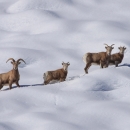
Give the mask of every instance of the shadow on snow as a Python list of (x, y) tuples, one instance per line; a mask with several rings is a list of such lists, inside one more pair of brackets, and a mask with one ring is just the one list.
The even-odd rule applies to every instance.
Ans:
[[(20, 85), (20, 87), (24, 87), (37, 86), (42, 86), (44, 84), (33, 84), (31, 85)], [(12, 86), (12, 89), (16, 88), (20, 88), (19, 87), (15, 86)], [(4, 89), (1, 91), (11, 90), (8, 88)]]
[(124, 64), (118, 66), (118, 67), (127, 66), (125, 67), (130, 67), (130, 64), (124, 63)]

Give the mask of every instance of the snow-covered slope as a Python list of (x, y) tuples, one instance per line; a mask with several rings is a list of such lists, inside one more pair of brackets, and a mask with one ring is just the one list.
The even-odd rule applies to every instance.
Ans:
[[(130, 2), (127, 0), (114, 0), (116, 1), (108, 0), (93, 0), (89, 1), (83, 0), (0, 0), (0, 69), (0, 73), (6, 72), (12, 69), (12, 64), (6, 62), (8, 58), (13, 57), (14, 59), (23, 58), (27, 64), (22, 63), (19, 67), (20, 75), (20, 82), (21, 88), (17, 88), (14, 83), (12, 90), (8, 90), (8, 86), (3, 87), (0, 93), (0, 130), (50, 130), (130, 130), (130, 61), (130, 40), (129, 36), (130, 30), (130, 18), (129, 14), (130, 10)], [(113, 53), (118, 52), (118, 46), (126, 46), (125, 57), (119, 67), (110, 66), (110, 68), (102, 69), (98, 66), (91, 66), (88, 75), (84, 75), (84, 67), (85, 65), (82, 60), (82, 56), (87, 52), (94, 52), (105, 51), (104, 43), (110, 45), (115, 43)], [(61, 83), (50, 84), (45, 86), (42, 85), (43, 81), (43, 73), (49, 70), (54, 70), (62, 67), (61, 62), (70, 62), (68, 74), (66, 81)]]

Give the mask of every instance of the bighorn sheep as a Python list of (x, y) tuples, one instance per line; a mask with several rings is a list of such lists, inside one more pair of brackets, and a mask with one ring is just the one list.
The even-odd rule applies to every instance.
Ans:
[(126, 49), (126, 47), (118, 47), (119, 51), (120, 49), (119, 53), (112, 54), (109, 62), (110, 65), (115, 65), (115, 67), (118, 67), (118, 64), (122, 62), (124, 56), (124, 52)]
[(110, 46), (109, 47), (106, 43), (105, 45), (106, 45), (105, 49), (106, 47), (106, 52), (92, 53), (87, 53), (83, 56), (83, 60), (86, 64), (86, 65), (85, 69), (84, 67), (85, 73), (88, 73), (88, 69), (90, 68), (91, 64), (96, 64), (101, 66), (102, 69), (105, 64), (107, 68), (109, 64), (109, 61), (112, 50), (113, 49), (115, 48), (111, 46), (115, 45), (113, 44)]
[(22, 62), (19, 61), (23, 61), (26, 65), (26, 62), (22, 59), (18, 59), (16, 62), (13, 58), (9, 58), (6, 62), (6, 64), (9, 60), (13, 60), (11, 62), (12, 65), (13, 63), (13, 69), (10, 71), (9, 72), (0, 74), (0, 89), (5, 85), (9, 84), (10, 90), (12, 88), (12, 84), (15, 83), (16, 83), (17, 86), (20, 87), (19, 82), (20, 77), (18, 69), (18, 65)]
[(62, 66), (63, 64), (63, 68), (55, 70), (56, 71), (48, 71), (45, 73), (44, 73), (43, 77), (44, 81), (44, 85), (48, 84), (50, 81), (56, 80), (61, 81), (59, 82), (65, 81), (65, 80), (67, 76), (68, 70), (68, 66), (70, 65), (69, 61), (68, 63), (64, 63), (63, 61)]

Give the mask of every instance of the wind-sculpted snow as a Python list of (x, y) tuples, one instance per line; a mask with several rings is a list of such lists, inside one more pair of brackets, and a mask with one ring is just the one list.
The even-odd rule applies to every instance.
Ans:
[[(36, 128), (40, 130), (44, 127), (49, 130), (54, 128), (63, 130), (68, 129), (88, 129), (86, 128), (93, 129), (107, 129), (111, 128), (112, 129), (116, 128), (119, 129), (125, 127), (129, 127), (129, 121), (125, 121), (119, 125), (120, 120), (124, 119), (129, 119), (129, 100), (130, 96), (128, 90), (129, 90), (130, 80), (122, 75), (122, 68), (111, 68), (108, 70), (101, 70), (103, 71), (98, 70), (93, 72), (89, 75), (84, 75), (72, 77), (68, 80), (62, 83), (58, 83), (45, 86), (41, 85), (32, 84), (24, 85), (20, 88), (15, 88), (11, 91), (4, 89), (2, 90), (0, 95), (1, 107), (0, 109), (1, 113), (1, 118), (0, 122), (2, 122), (0, 126), (3, 127), (2, 123), (7, 130), (9, 126), (13, 129), (26, 129), (30, 128), (35, 130)], [(116, 77), (111, 73), (113, 70), (117, 75)], [(101, 77), (97, 77), (97, 73), (101, 73)], [(108, 122), (114, 123), (112, 127)], [(124, 72), (129, 71), (124, 68)], [(122, 78), (122, 81), (119, 79)]]
[[(12, 13), (17, 13), (29, 10), (35, 9), (35, 10), (39, 9), (48, 10), (56, 10), (60, 8), (60, 9), (63, 8), (63, 7), (67, 2), (68, 1), (66, 0), (67, 1), (63, 0), (48, 0), (50, 1), (46, 0), (38, 0), (36, 1), (32, 0), (34, 1), (30, 0), (20, 0), (10, 6), (7, 11), (7, 12)], [(71, 0), (67, 0), (69, 1), (71, 1)]]
[[(130, 126), (130, 55), (130, 46), (129, 42), (130, 24), (130, 18), (129, 14), (130, 10), (130, 2), (127, 0), (124, 1), (120, 0), (116, 1), (108, 0), (93, 0), (89, 1), (83, 0), (0, 0), (0, 73), (8, 72), (12, 69), (12, 65), (10, 62), (6, 63), (7, 59), (12, 58), (17, 59), (21, 58), (25, 60), (26, 64), (22, 63), (19, 65), (20, 79), (20, 89), (14, 83), (11, 91), (8, 86), (3, 87), (0, 93), (0, 130), (62, 130), (129, 130)], [(100, 69), (100, 66), (96, 66), (92, 65), (89, 70), (89, 74), (85, 74), (84, 71), (85, 64), (82, 60), (83, 55), (88, 52), (98, 52), (105, 51), (105, 43), (109, 45), (115, 44), (112, 53), (119, 52), (118, 46), (124, 46), (127, 48), (125, 52), (123, 61), (116, 69), (115, 66), (108, 66), (110, 68)], [(63, 60), (65, 62), (70, 62), (67, 78), (65, 82), (52, 82), (47, 85), (43, 85), (43, 73), (49, 70), (55, 70), (61, 68)]]

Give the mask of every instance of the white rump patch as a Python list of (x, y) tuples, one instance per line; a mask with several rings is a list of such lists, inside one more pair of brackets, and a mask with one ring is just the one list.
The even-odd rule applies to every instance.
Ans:
[(86, 53), (83, 57), (83, 61), (86, 65), (87, 63), (86, 59), (88, 55), (87, 53)]
[(48, 70), (47, 72), (43, 74), (43, 78), (45, 82), (46, 81), (48, 74)]

